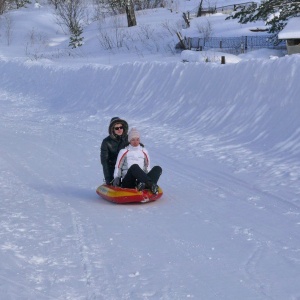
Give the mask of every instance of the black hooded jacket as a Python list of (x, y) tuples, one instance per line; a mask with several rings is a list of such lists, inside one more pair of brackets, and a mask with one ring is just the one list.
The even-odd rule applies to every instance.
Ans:
[[(119, 151), (123, 148), (128, 145), (128, 125), (126, 121), (121, 119), (117, 117), (111, 119), (108, 130), (109, 134), (102, 142), (101, 146), (100, 157), (106, 184), (109, 184), (113, 179), (113, 175), (116, 162)], [(114, 134), (114, 130), (113, 128), (115, 124), (122, 124), (124, 129), (123, 131), (123, 135), (119, 136)]]

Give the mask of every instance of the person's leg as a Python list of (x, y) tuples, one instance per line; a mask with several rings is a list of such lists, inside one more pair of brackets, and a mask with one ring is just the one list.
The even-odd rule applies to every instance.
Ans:
[(147, 175), (150, 180), (150, 184), (148, 183), (147, 182), (146, 187), (150, 189), (150, 191), (154, 194), (158, 194), (159, 190), (157, 183), (162, 173), (162, 169), (160, 166), (156, 166), (152, 168)]
[(148, 173), (147, 175), (150, 179), (152, 182), (153, 183), (157, 184), (158, 181), (162, 173), (162, 168), (159, 166), (154, 166)]
[(149, 179), (144, 171), (136, 164), (133, 164), (128, 170), (125, 176), (122, 181), (122, 187), (129, 188), (135, 188), (136, 186), (136, 181), (141, 182), (147, 183), (149, 180)]

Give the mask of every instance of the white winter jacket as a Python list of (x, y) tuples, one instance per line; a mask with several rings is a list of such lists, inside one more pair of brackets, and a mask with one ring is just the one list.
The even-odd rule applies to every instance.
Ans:
[(140, 145), (136, 147), (130, 145), (125, 148), (121, 150), (120, 151), (118, 155), (115, 167), (114, 174), (114, 178), (119, 177), (120, 177), (124, 178), (129, 168), (134, 164), (138, 164), (142, 170), (143, 170), (147, 173), (149, 172), (150, 168), (150, 160), (148, 152), (145, 148)]

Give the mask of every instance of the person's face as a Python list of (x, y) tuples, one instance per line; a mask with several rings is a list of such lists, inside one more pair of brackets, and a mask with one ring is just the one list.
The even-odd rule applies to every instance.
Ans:
[(123, 125), (119, 123), (118, 123), (114, 125), (114, 133), (118, 135), (119, 136), (121, 136), (123, 134), (124, 130)]
[(133, 138), (130, 140), (130, 144), (134, 147), (138, 146), (140, 143), (140, 138)]

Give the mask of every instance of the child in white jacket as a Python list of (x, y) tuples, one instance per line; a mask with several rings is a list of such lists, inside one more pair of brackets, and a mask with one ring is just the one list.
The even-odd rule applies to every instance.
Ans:
[(155, 166), (150, 171), (150, 158), (148, 152), (140, 143), (140, 134), (137, 129), (133, 128), (128, 132), (128, 137), (129, 145), (124, 149), (120, 150), (117, 159), (115, 167), (113, 186), (120, 186), (124, 188), (133, 188), (137, 187), (139, 191), (145, 188), (150, 189), (152, 193), (157, 194), (158, 192), (158, 187), (157, 183), (162, 171), (161, 166)]

